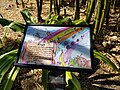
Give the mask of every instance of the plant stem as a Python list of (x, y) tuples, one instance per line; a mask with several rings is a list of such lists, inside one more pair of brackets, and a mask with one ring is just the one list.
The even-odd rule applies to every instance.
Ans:
[(80, 0), (75, 0), (75, 20), (79, 19), (80, 18), (80, 14), (79, 16), (80, 13), (79, 2), (79, 1)]
[(111, 0), (104, 0), (104, 7), (102, 11), (102, 14), (99, 26), (99, 28), (97, 33), (99, 33), (99, 32), (102, 28), (105, 16), (107, 15), (107, 12), (106, 12), (109, 6), (109, 1)]
[(97, 15), (96, 16), (94, 31), (94, 32), (96, 38), (98, 28), (99, 26), (99, 20), (101, 16), (100, 17), (101, 11), (101, 1), (103, 0), (98, 0)]
[(58, 4), (58, 0), (54, 0), (54, 8), (55, 14), (59, 15), (60, 13), (60, 6)]
[(52, 11), (52, 0), (50, 0), (50, 14)]
[(88, 6), (86, 18), (86, 22), (89, 23), (90, 23), (90, 20), (92, 16), (92, 14), (94, 10), (95, 6), (95, 0), (90, 0), (88, 4)]
[(43, 0), (36, 0), (37, 4), (37, 8), (38, 16), (37, 14), (38, 18), (38, 22), (41, 22), (41, 18), (42, 20), (41, 16), (42, 8), (42, 4)]

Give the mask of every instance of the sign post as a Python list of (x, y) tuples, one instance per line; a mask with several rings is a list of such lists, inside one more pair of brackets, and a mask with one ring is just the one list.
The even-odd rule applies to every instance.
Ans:
[[(80, 71), (89, 72), (93, 70), (93, 54), (92, 43), (91, 26), (89, 25), (80, 26), (80, 25), (37, 25), (26, 25), (26, 30), (25, 28), (24, 36), (19, 49), (17, 59), (15, 63), (16, 66), (27, 67), (33, 68), (46, 69), (50, 70), (49, 77), (48, 77), (50, 81), (48, 83), (50, 90), (51, 90), (51, 86), (53, 89), (53, 84), (55, 85), (54, 81), (55, 81), (59, 84), (64, 87), (65, 82), (64, 78), (62, 78), (65, 77), (64, 72), (67, 71), (74, 71), (78, 72)], [(63, 76), (64, 77), (60, 77), (59, 77), (61, 74), (63, 74)], [(61, 81), (59, 83), (59, 80), (63, 80)], [(56, 76), (58, 78), (56, 80)]]
[(58, 70), (60, 71), (52, 70), (50, 70), (49, 74), (48, 75), (48, 90), (65, 90), (66, 83), (65, 80), (65, 72), (63, 71)]

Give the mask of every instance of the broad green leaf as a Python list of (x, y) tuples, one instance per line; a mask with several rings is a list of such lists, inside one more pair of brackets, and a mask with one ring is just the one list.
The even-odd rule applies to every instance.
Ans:
[(94, 51), (94, 56), (99, 59), (103, 61), (111, 67), (116, 71), (119, 73), (120, 73), (120, 71), (112, 61), (111, 61), (107, 58), (101, 53), (95, 50)]
[(66, 80), (67, 86), (68, 84), (71, 89), (72, 90), (81, 90), (81, 86), (78, 80), (74, 74), (72, 72), (66, 71)]
[(9, 24), (9, 27), (16, 32), (20, 32), (23, 33), (25, 28), (25, 25), (17, 22), (13, 22)]
[(26, 23), (36, 23), (36, 22), (32, 16), (32, 15), (27, 9), (23, 9), (25, 10), (21, 11), (21, 13)]
[[(7, 55), (0, 59), (0, 72), (1, 70), (6, 63), (10, 61), (10, 60), (14, 61), (14, 59), (16, 55), (16, 53), (12, 53), (8, 55)], [(13, 60), (12, 60), (12, 59), (13, 59)]]
[(8, 71), (10, 67), (13, 63), (12, 59), (7, 62), (3, 64), (5, 65), (2, 65), (2, 68), (0, 70), (0, 84), (1, 82), (3, 78), (3, 77), (7, 71)]
[(14, 66), (7, 77), (6, 78), (1, 87), (1, 90), (11, 90), (13, 83), (16, 77), (19, 72), (20, 68), (18, 67), (16, 67)]
[(12, 21), (2, 18), (0, 18), (0, 24), (3, 26), (7, 26), (13, 30), (17, 32), (22, 32), (23, 34), (25, 27), (25, 25), (17, 22)]
[(12, 53), (17, 53), (18, 49), (14, 49), (16, 50), (13, 50), (4, 54), (0, 55), (0, 60), (7, 55), (11, 54)]
[(6, 26), (13, 22), (13, 21), (8, 20), (3, 18), (0, 18), (0, 23), (2, 26)]
[(17, 52), (17, 48), (16, 50), (11, 51), (0, 56), (0, 84), (2, 80), (5, 73), (7, 72), (14, 61), (16, 57)]

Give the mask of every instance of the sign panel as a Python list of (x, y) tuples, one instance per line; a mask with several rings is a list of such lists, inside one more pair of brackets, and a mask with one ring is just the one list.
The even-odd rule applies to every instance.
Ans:
[(83, 70), (92, 70), (93, 68), (92, 62), (93, 56), (92, 50), (91, 33), (91, 28), (89, 25), (83, 26), (72, 26), (64, 25), (60, 26), (56, 25), (27, 25), (26, 28), (24, 35), (24, 37), (19, 50), (17, 59), (15, 65), (18, 66), (30, 67), (37, 68), (43, 68), (50, 69), (55, 68), (59, 69), (76, 71)]

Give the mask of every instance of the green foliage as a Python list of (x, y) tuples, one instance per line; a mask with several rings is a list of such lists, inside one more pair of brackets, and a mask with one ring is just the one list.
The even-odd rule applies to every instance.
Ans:
[(2, 18), (0, 18), (0, 24), (3, 26), (9, 25), (12, 21)]
[(11, 25), (7, 26), (10, 27), (13, 31), (18, 32), (19, 32), (23, 33), (24, 31), (25, 25), (17, 22), (13, 22), (9, 24)]
[[(4, 54), (0, 55), (0, 90), (11, 90), (13, 82), (15, 79), (19, 71), (19, 68), (15, 67), (14, 66), (10, 72), (9, 74), (8, 70), (9, 71), (11, 67), (11, 66), (15, 60), (16, 59), (17, 51), (19, 50), (15, 49), (17, 50), (13, 50)], [(7, 75), (5, 78), (4, 75), (7, 74)]]
[(82, 90), (81, 87), (81, 86), (78, 80), (74, 74), (72, 72), (66, 71), (66, 82), (68, 86), (69, 84), (69, 88), (72, 90)]
[(16, 77), (19, 72), (20, 68), (19, 67), (15, 67), (15, 65), (10, 72), (7, 77), (3, 82), (3, 83), (0, 88), (0, 90), (11, 90), (13, 83)]
[(72, 23), (72, 20), (70, 18), (66, 17), (62, 19), (55, 23), (58, 25), (64, 24), (69, 25), (73, 24)]
[(6, 26), (17, 32), (22, 32), (23, 34), (25, 26), (26, 25), (16, 22), (12, 21), (2, 18), (0, 18), (0, 23), (2, 26)]
[(9, 69), (10, 67), (13, 63), (15, 59), (17, 52), (17, 50), (12, 50), (14, 51), (11, 51), (1, 55), (0, 58), (0, 84), (2, 80), (4, 75)]
[(111, 61), (107, 58), (101, 53), (95, 50), (94, 51), (94, 56), (99, 59), (103, 61), (108, 65), (113, 68), (113, 69), (119, 73), (120, 73), (120, 71), (112, 61)]
[[(11, 90), (13, 82), (15, 79), (18, 73), (20, 68), (16, 67), (12, 67), (12, 65), (14, 62), (16, 58), (17, 52), (19, 50), (15, 49), (17, 50), (12, 50), (14, 46), (14, 45), (11, 46), (6, 49), (7, 50), (1, 51), (0, 55), (1, 53), (0, 58), (0, 85), (1, 83), (0, 88), (0, 90)], [(10, 28), (14, 31), (23, 33), (25, 28), (25, 25), (17, 22), (8, 20), (3, 18), (0, 18), (0, 24), (6, 28), (4, 29), (6, 29)], [(29, 14), (29, 11), (25, 9), (26, 10), (21, 11), (21, 13), (23, 17), (27, 24), (28, 23), (35, 23), (35, 21), (32, 16), (30, 12)], [(1, 81), (5, 78), (4, 76), (7, 72), (8, 74), (5, 80), (3, 81)], [(10, 68), (11, 70), (9, 73)], [(2, 43), (4, 43), (3, 41)]]
[(34, 23), (32, 24), (36, 23), (36, 21), (33, 17), (31, 13), (26, 9), (25, 8), (22, 12), (21, 10), (21, 13), (26, 23)]

